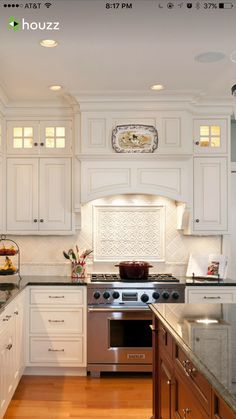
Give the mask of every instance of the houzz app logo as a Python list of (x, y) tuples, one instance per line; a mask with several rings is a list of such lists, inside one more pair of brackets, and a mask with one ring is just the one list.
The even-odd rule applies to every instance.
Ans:
[(15, 31), (15, 32), (19, 30), (20, 27), (19, 22), (20, 21), (18, 21), (12, 16), (11, 16), (8, 21), (8, 28)]
[(11, 16), (8, 21), (8, 28), (12, 30), (17, 31), (21, 28), (21, 30), (30, 30), (34, 31), (38, 30), (42, 31), (46, 30), (48, 31), (59, 30), (60, 28), (60, 23), (58, 22), (40, 22), (32, 21), (34, 22), (29, 22), (22, 18), (21, 23), (17, 20), (12, 16)]

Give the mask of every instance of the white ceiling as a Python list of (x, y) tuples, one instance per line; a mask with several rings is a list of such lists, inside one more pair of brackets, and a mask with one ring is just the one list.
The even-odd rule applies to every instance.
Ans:
[[(230, 61), (230, 55), (236, 48), (235, 26), (236, 16), (236, 6), (231, 10), (187, 10), (185, 3), (181, 9), (177, 6), (179, 0), (172, 0), (176, 7), (169, 11), (166, 6), (167, 2), (162, 0), (163, 10), (158, 7), (159, 0), (133, 0), (133, 10), (109, 10), (105, 8), (106, 1), (102, 0), (56, 0), (52, 1), (53, 5), (48, 9), (42, 5), (42, 10), (10, 9), (1, 7), (0, 12), (1, 35), (0, 40), (0, 83), (11, 101), (51, 100), (65, 93), (77, 96), (82, 93), (107, 93), (111, 92), (119, 94), (126, 92), (140, 94), (148, 93), (150, 85), (162, 82), (166, 87), (165, 92), (177, 94), (187, 92), (202, 96), (230, 97), (231, 86), (236, 83), (236, 65)], [(61, 31), (25, 31), (13, 32), (7, 28), (8, 19), (11, 14), (16, 18), (24, 18), (28, 21), (60, 21)], [(220, 62), (204, 64), (195, 61), (194, 56), (209, 51), (223, 52), (227, 56)], [(59, 47), (52, 49), (42, 48), (39, 44), (40, 39), (53, 38), (59, 42)], [(48, 90), (50, 84), (62, 84), (65, 88), (63, 93), (54, 93)], [(157, 91), (151, 95), (159, 95)]]

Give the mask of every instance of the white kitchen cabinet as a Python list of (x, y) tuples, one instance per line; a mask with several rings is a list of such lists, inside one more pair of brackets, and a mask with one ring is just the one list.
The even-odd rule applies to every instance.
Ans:
[(7, 307), (0, 316), (0, 369), (1, 373), (0, 376), (0, 418), (3, 418), (8, 405), (12, 397), (20, 379), (24, 368), (23, 333), (24, 311), (24, 291), (16, 297)]
[(61, 155), (70, 154), (72, 149), (72, 126), (71, 121), (7, 121), (7, 153), (17, 155)]
[(56, 286), (51, 287), (49, 286), (36, 286), (29, 289), (29, 318), (27, 336), (28, 359), (27, 363), (28, 367), (86, 367), (86, 287)]
[(51, 232), (55, 234), (62, 232), (68, 232), (72, 230), (71, 197), (71, 162), (69, 158), (45, 158), (41, 159), (33, 158), (9, 158), (7, 162), (7, 231), (24, 234)]
[(201, 233), (217, 233), (227, 231), (228, 227), (228, 183), (227, 160), (226, 158), (216, 158), (218, 157), (206, 158), (194, 158), (194, 200), (193, 223), (193, 232)]
[(192, 286), (188, 287), (187, 285), (185, 293), (185, 302), (188, 303), (198, 304), (199, 303), (236, 303), (236, 286), (195, 286), (197, 287)]
[(223, 154), (227, 153), (228, 131), (228, 123), (227, 119), (214, 119), (194, 119), (194, 154), (201, 154), (210, 155), (219, 153)]
[(83, 153), (95, 154), (110, 153), (114, 153), (112, 146), (112, 130), (119, 125), (131, 125), (135, 124), (142, 125), (151, 125), (157, 128), (158, 135), (158, 147), (155, 151), (155, 154), (169, 154), (192, 153), (192, 144), (188, 141), (192, 131), (192, 119), (189, 113), (185, 111), (128, 111), (130, 110), (122, 111), (117, 109), (112, 111), (81, 111), (81, 147), (76, 147)]

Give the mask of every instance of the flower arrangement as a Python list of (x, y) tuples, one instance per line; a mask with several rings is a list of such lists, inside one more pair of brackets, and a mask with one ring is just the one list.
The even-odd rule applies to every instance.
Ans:
[(83, 250), (81, 254), (77, 245), (76, 245), (74, 251), (72, 248), (68, 250), (68, 252), (63, 251), (63, 254), (65, 258), (71, 261), (72, 270), (71, 271), (71, 277), (74, 278), (85, 278), (86, 274), (86, 260), (89, 255), (94, 251), (90, 249)]

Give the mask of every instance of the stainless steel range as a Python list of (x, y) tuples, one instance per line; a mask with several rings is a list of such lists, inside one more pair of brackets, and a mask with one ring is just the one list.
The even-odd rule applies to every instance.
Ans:
[(151, 312), (148, 307), (148, 303), (184, 303), (184, 298), (185, 284), (181, 284), (178, 279), (169, 274), (150, 275), (147, 280), (143, 281), (121, 280), (119, 276), (115, 274), (93, 274), (87, 290), (88, 314), (88, 370), (92, 376), (99, 376), (101, 371), (152, 371), (152, 341), (150, 325), (152, 324), (152, 317)]

